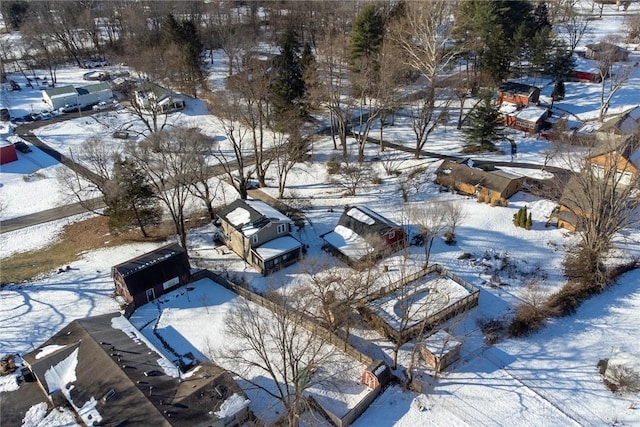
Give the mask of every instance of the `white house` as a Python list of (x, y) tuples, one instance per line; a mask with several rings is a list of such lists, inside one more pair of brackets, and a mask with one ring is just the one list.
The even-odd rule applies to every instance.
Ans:
[(174, 111), (185, 109), (185, 101), (178, 96), (175, 92), (154, 83), (144, 83), (139, 89), (135, 91), (135, 101), (140, 108), (151, 112), (168, 113)]

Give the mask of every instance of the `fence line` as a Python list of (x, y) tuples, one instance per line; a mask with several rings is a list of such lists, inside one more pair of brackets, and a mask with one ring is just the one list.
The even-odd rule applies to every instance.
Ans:
[[(351, 357), (366, 365), (373, 363), (373, 358), (355, 348), (344, 339), (318, 323), (318, 320), (311, 317), (303, 313), (298, 313), (298, 323), (313, 334), (322, 338), (327, 342), (336, 347)], [(275, 313), (282, 313), (282, 310), (291, 310), (266, 298), (207, 269), (203, 269), (193, 275), (193, 281), (206, 277), (240, 296), (265, 308)]]
[[(381, 288), (360, 300), (359, 304), (361, 313), (387, 336), (397, 341), (405, 342), (414, 337), (422, 331), (427, 331), (433, 328), (439, 324), (477, 305), (479, 298), (479, 289), (439, 264), (433, 264), (414, 273), (410, 274), (391, 284)], [(434, 313), (412, 326), (401, 331), (396, 330), (373, 311), (365, 305), (371, 301), (392, 293), (406, 285), (435, 272), (454, 281), (469, 291), (470, 294)]]

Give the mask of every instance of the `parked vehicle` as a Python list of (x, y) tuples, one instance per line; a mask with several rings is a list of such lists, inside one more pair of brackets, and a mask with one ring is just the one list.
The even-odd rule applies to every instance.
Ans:
[(15, 149), (23, 153), (27, 153), (32, 152), (32, 149), (23, 141), (17, 141), (13, 143)]
[(100, 111), (108, 109), (110, 106), (111, 105), (107, 103), (103, 101), (102, 101), (92, 107), (93, 111)]
[(31, 120), (26, 120), (29, 121), (39, 121), (43, 119), (39, 113), (31, 113), (26, 117), (30, 117)]
[(52, 118), (53, 116), (51, 112), (49, 111), (42, 111), (40, 114), (41, 121), (42, 120), (48, 120)]
[(77, 111), (80, 109), (80, 105), (78, 104), (66, 104), (64, 105), (66, 106), (60, 107), (59, 111), (62, 113), (67, 113)]

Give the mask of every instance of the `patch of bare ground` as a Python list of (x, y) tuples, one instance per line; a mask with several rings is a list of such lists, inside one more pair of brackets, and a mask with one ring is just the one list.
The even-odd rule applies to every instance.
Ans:
[[(1, 261), (0, 268), (0, 287), (9, 284), (26, 282), (32, 280), (38, 276), (49, 273), (70, 264), (79, 259), (82, 253), (92, 249), (117, 246), (128, 243), (143, 242), (162, 242), (175, 235), (173, 224), (168, 222), (147, 230), (148, 237), (144, 237), (138, 228), (133, 228), (129, 230), (116, 233), (109, 230), (107, 217), (98, 216), (65, 226), (58, 240), (46, 247), (37, 250), (19, 253)], [(195, 215), (188, 223), (190, 228), (197, 227), (208, 221), (200, 215)]]

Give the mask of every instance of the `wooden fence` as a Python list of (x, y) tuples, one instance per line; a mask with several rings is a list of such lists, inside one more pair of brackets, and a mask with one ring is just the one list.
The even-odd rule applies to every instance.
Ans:
[[(384, 287), (362, 299), (359, 303), (359, 310), (368, 321), (387, 336), (397, 342), (405, 342), (418, 335), (422, 331), (428, 331), (432, 329), (436, 326), (478, 305), (479, 295), (479, 289), (439, 264), (433, 264), (427, 268), (406, 276), (396, 282)], [(420, 279), (432, 273), (437, 273), (454, 281), (469, 291), (469, 295), (447, 306), (441, 310), (427, 317), (421, 321), (403, 330), (397, 330), (391, 326), (366, 305), (369, 302), (390, 294), (405, 286), (410, 283)]]
[[(296, 313), (296, 319), (300, 325), (316, 336), (320, 337), (328, 343), (339, 349), (354, 359), (366, 365), (373, 363), (373, 358), (361, 352), (337, 334), (324, 327), (318, 320), (302, 313)], [(257, 304), (275, 313), (281, 313), (284, 309), (291, 310), (291, 308), (284, 307), (260, 295), (209, 270), (205, 269), (195, 273), (192, 277), (194, 282), (195, 281), (206, 277), (249, 301)]]

